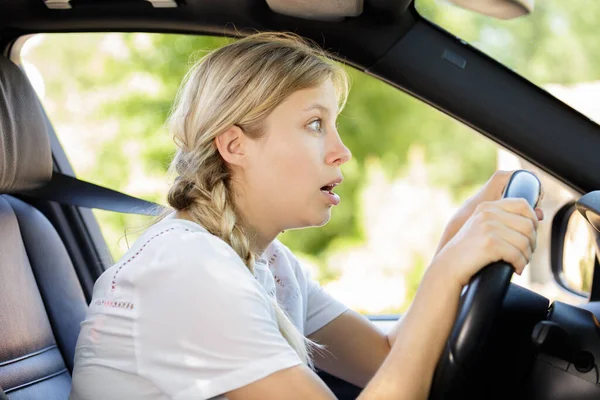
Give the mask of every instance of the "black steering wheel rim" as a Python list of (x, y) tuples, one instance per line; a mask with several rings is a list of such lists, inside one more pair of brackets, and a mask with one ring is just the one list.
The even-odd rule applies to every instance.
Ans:
[[(468, 382), (470, 370), (477, 367), (482, 348), (498, 313), (508, 289), (514, 269), (511, 265), (505, 262), (495, 262), (485, 267), (473, 276), (468, 286), (461, 297), (456, 320), (436, 368), (432, 382), (429, 396), (429, 400), (438, 400), (452, 398), (464, 398), (469, 387)], [(541, 184), (536, 176), (526, 170), (520, 170), (513, 173), (506, 187), (503, 197), (522, 198), (527, 200), (531, 207), (536, 207), (541, 191)]]

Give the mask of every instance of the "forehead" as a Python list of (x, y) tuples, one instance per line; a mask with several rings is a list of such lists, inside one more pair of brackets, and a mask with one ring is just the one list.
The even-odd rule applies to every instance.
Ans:
[(280, 104), (274, 111), (278, 109), (282, 111), (313, 112), (316, 110), (336, 116), (338, 109), (338, 101), (336, 91), (332, 82), (329, 79), (324, 82), (314, 87), (299, 90), (293, 93)]

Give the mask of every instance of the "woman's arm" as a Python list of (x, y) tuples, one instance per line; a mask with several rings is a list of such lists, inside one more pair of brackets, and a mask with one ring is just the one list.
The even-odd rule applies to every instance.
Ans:
[[(469, 219), (437, 255), (426, 272), (411, 308), (398, 325), (388, 355), (360, 395), (360, 399), (427, 399), (434, 370), (455, 318), (461, 289), (478, 270), (492, 262), (503, 260), (511, 264), (518, 274), (522, 273), (536, 246), (536, 233), (538, 225), (538, 217), (524, 199), (506, 199), (498, 201), (481, 203)], [(306, 391), (291, 392), (285, 397), (292, 400), (306, 398), (329, 399), (332, 394), (315, 383), (316, 375), (308, 375), (300, 382), (295, 383), (279, 374), (264, 378), (277, 388), (293, 388), (299, 384), (313, 389), (308, 398)], [(258, 381), (241, 389), (247, 398), (274, 399), (279, 397), (269, 395), (263, 388), (264, 382)], [(352, 330), (338, 333), (338, 341), (353, 335)], [(281, 377), (276, 381), (272, 381), (276, 375)], [(293, 367), (295, 371), (305, 367)]]
[[(512, 265), (519, 276), (527, 264), (536, 245), (539, 217), (523, 199), (504, 199), (499, 201), (481, 203), (471, 217), (438, 254), (426, 272), (410, 310), (400, 322), (391, 336), (391, 350), (386, 360), (362, 393), (364, 399), (383, 399), (386, 393), (397, 393), (399, 399), (427, 399), (434, 371), (455, 319), (461, 291), (475, 273), (490, 263), (502, 260)], [(389, 379), (395, 371), (399, 379)]]
[(394, 328), (389, 338), (392, 346), (388, 356), (380, 367), (379, 371), (373, 378), (361, 394), (360, 399), (385, 399), (388, 393), (398, 393), (397, 399), (425, 399), (428, 395), (432, 376), (456, 316), (461, 289), (459, 285), (454, 284), (443, 278), (443, 274), (437, 273), (436, 269), (447, 267), (439, 264), (430, 266), (418, 290), (415, 298), (409, 310)]
[[(412, 357), (439, 360), (439, 354), (422, 354), (428, 350), (435, 349), (435, 340), (440, 338), (445, 340), (454, 321), (460, 292), (435, 278), (431, 279), (425, 277), (409, 310), (387, 335), (382, 332), (368, 319), (352, 310), (347, 311), (313, 334), (308, 338), (326, 346), (326, 351), (315, 355), (314, 360), (317, 367), (337, 377), (362, 388), (366, 387), (369, 382), (383, 365), (397, 339), (402, 338), (399, 351), (404, 353), (401, 357)], [(396, 380), (401, 371), (394, 365), (392, 375), (379, 378), (385, 382)], [(410, 368), (415, 371), (416, 376), (423, 376), (421, 368)], [(435, 329), (431, 329), (432, 321), (435, 321)], [(420, 366), (419, 362), (412, 362), (413, 366)], [(396, 361), (392, 360), (388, 362), (395, 365)], [(424, 370), (431, 366), (423, 365)], [(381, 388), (384, 392), (390, 388)]]
[(363, 317), (350, 313), (345, 314), (313, 334), (315, 339), (328, 346), (331, 354), (327, 360), (318, 360), (317, 365), (324, 365), (324, 370), (361, 387), (372, 378), (362, 395), (380, 399), (385, 392), (407, 393), (408, 398), (426, 398), (432, 375), (455, 318), (461, 290), (476, 270), (495, 260), (503, 259), (513, 264), (520, 274), (535, 247), (535, 231), (537, 227), (537, 220), (542, 218), (541, 213), (533, 214), (527, 205), (514, 200), (504, 201), (504, 208), (496, 208), (490, 203), (483, 203), (478, 207), (475, 215), (454, 234), (442, 251), (437, 254), (425, 275), (411, 308), (390, 332), (387, 338)]
[[(365, 317), (353, 311), (349, 310), (332, 321), (311, 335), (311, 339), (326, 346), (328, 351), (322, 354), (315, 355), (315, 363), (321, 369), (333, 375), (360, 387), (364, 387), (383, 363), (397, 337), (406, 330), (407, 321), (411, 320), (410, 311), (393, 327), (387, 335), (382, 332)], [(481, 203), (500, 199), (506, 185), (513, 172), (497, 171), (481, 189), (463, 205), (453, 217), (444, 230), (434, 257), (447, 245), (473, 214)], [(536, 210), (539, 220), (543, 219), (543, 215), (540, 210)], [(412, 308), (418, 308), (418, 296)], [(451, 306), (448, 315), (454, 320)], [(452, 292), (449, 296), (454, 299)]]
[(304, 365), (300, 365), (278, 371), (262, 379), (240, 388), (226, 393), (225, 397), (230, 400), (278, 400), (282, 399), (291, 400), (335, 400), (336, 398), (322, 380), (310, 369)]
[(390, 345), (388, 341), (388, 337), (364, 316), (352, 310), (348, 310), (308, 337), (312, 340), (326, 346), (326, 350), (314, 355), (314, 362), (319, 369), (362, 388), (364, 388), (380, 367), (390, 351)]
[[(327, 351), (315, 355), (315, 363), (320, 369), (363, 389), (381, 368), (377, 381), (370, 384), (369, 392), (365, 391), (365, 396), (371, 391), (386, 393), (390, 390), (399, 389), (387, 387), (395, 382), (405, 386), (408, 382), (419, 383), (419, 387), (411, 388), (410, 393), (422, 392), (421, 384), (430, 387), (428, 382), (422, 384), (422, 378), (432, 371), (439, 358), (441, 350), (455, 319), (461, 289), (456, 285), (449, 285), (442, 275), (432, 269), (446, 267), (432, 265), (428, 270), (410, 308), (387, 335), (382, 332), (365, 317), (351, 310), (343, 314), (310, 336), (311, 339), (326, 346)], [(400, 358), (404, 358), (407, 371), (397, 365)], [(394, 353), (389, 354), (395, 342), (399, 342)], [(431, 360), (424, 364), (419, 360)], [(384, 374), (385, 368), (391, 370)], [(389, 355), (386, 366), (384, 362)]]
[[(391, 352), (386, 336), (375, 328), (370, 322), (360, 315), (350, 310), (313, 334), (315, 339), (324, 339), (331, 344), (327, 348), (335, 356), (317, 357), (315, 361), (319, 367), (359, 386), (363, 386), (371, 380), (358, 398), (367, 400), (386, 399), (425, 399), (429, 391), (430, 379), (434, 369), (455, 317), (460, 289), (448, 287), (447, 282), (434, 278), (425, 278), (411, 307), (398, 326), (398, 338)], [(259, 399), (263, 400), (276, 399), (302, 400), (307, 399), (330, 400), (335, 398), (316, 374), (304, 366), (296, 366), (273, 374), (261, 380), (226, 394), (230, 400)]]

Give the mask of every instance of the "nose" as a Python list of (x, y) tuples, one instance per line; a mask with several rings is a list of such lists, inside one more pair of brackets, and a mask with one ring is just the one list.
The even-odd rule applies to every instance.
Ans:
[(352, 154), (350, 150), (346, 147), (338, 133), (336, 131), (335, 137), (330, 150), (327, 154), (326, 159), (326, 163), (332, 165), (339, 166), (347, 162), (352, 158)]

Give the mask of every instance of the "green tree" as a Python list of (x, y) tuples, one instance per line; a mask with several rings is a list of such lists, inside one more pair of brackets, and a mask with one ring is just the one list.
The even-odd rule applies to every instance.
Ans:
[(503, 20), (487, 17), (455, 6), (450, 3), (433, 0), (416, 0), (416, 6), (419, 13), (429, 20), (485, 52), (530, 80), (539, 85), (552, 83), (569, 84), (592, 81), (600, 79), (600, 42), (597, 38), (597, 16), (600, 11), (600, 3), (594, 0), (575, 0), (571, 1), (551, 0), (537, 0), (532, 14), (511, 20)]
[[(228, 43), (231, 39), (203, 36), (135, 33), (95, 34), (60, 34), (44, 35), (44, 41), (27, 55), (27, 61), (37, 66), (44, 78), (48, 95), (45, 102), (53, 121), (64, 121), (74, 117), (65, 105), (74, 93), (89, 112), (77, 114), (89, 124), (100, 124), (113, 120), (118, 122), (117, 132), (94, 146), (95, 162), (87, 168), (74, 167), (80, 177), (118, 190), (128, 191), (135, 166), (140, 166), (148, 175), (163, 177), (175, 147), (163, 126), (180, 82), (193, 61), (206, 52)], [(347, 106), (339, 119), (339, 128), (343, 138), (353, 153), (353, 161), (344, 167), (345, 183), (338, 189), (343, 200), (331, 222), (324, 227), (286, 232), (282, 238), (293, 250), (319, 257), (331, 248), (361, 240), (362, 230), (358, 213), (358, 196), (364, 182), (366, 159), (380, 158), (391, 178), (402, 173), (406, 163), (406, 154), (411, 145), (418, 144), (424, 147), (431, 163), (434, 181), (452, 191), (458, 196), (483, 182), (495, 169), (495, 148), (463, 126), (417, 100), (374, 78), (348, 67), (353, 86)], [(103, 226), (110, 226), (112, 242), (121, 235), (125, 227), (139, 224), (139, 218), (109, 213), (98, 213)], [(132, 194), (163, 203), (165, 192), (142, 192)], [(156, 83), (155, 91), (141, 90), (135, 82)], [(110, 243), (113, 253), (118, 257), (119, 251)]]
[[(43, 102), (79, 178), (158, 202), (165, 202), (165, 186), (154, 186), (143, 179), (151, 178), (165, 183), (165, 173), (175, 147), (164, 125), (179, 84), (192, 63), (204, 54), (233, 40), (228, 38), (186, 35), (135, 33), (76, 33), (42, 35), (32, 39), (22, 58), (37, 68), (43, 78), (46, 95)], [(360, 243), (365, 238), (360, 211), (360, 195), (366, 184), (366, 171), (371, 160), (377, 159), (391, 179), (406, 174), (408, 149), (416, 145), (424, 150), (432, 184), (451, 192), (456, 201), (461, 201), (492, 174), (496, 166), (496, 146), (460, 123), (387, 84), (346, 66), (352, 81), (352, 90), (346, 107), (339, 119), (339, 129), (344, 140), (353, 153), (353, 160), (343, 167), (345, 182), (338, 188), (343, 202), (334, 210), (334, 217), (325, 227), (285, 232), (281, 237), (295, 252), (307, 254), (318, 264), (334, 250)], [(426, 18), (502, 62), (538, 85), (553, 83), (568, 84), (598, 80), (600, 76), (600, 43), (597, 39), (595, 20), (600, 3), (593, 0), (562, 1), (558, 0), (538, 1), (533, 15), (509, 21), (494, 20), (436, 0), (417, 0), (417, 10)], [(116, 258), (123, 251), (116, 245), (126, 228), (143, 227), (148, 219), (108, 212), (96, 212), (112, 252)], [(407, 277), (409, 295), (415, 291), (425, 264), (421, 259)], [(335, 279), (335, 271), (321, 264), (321, 279)]]

